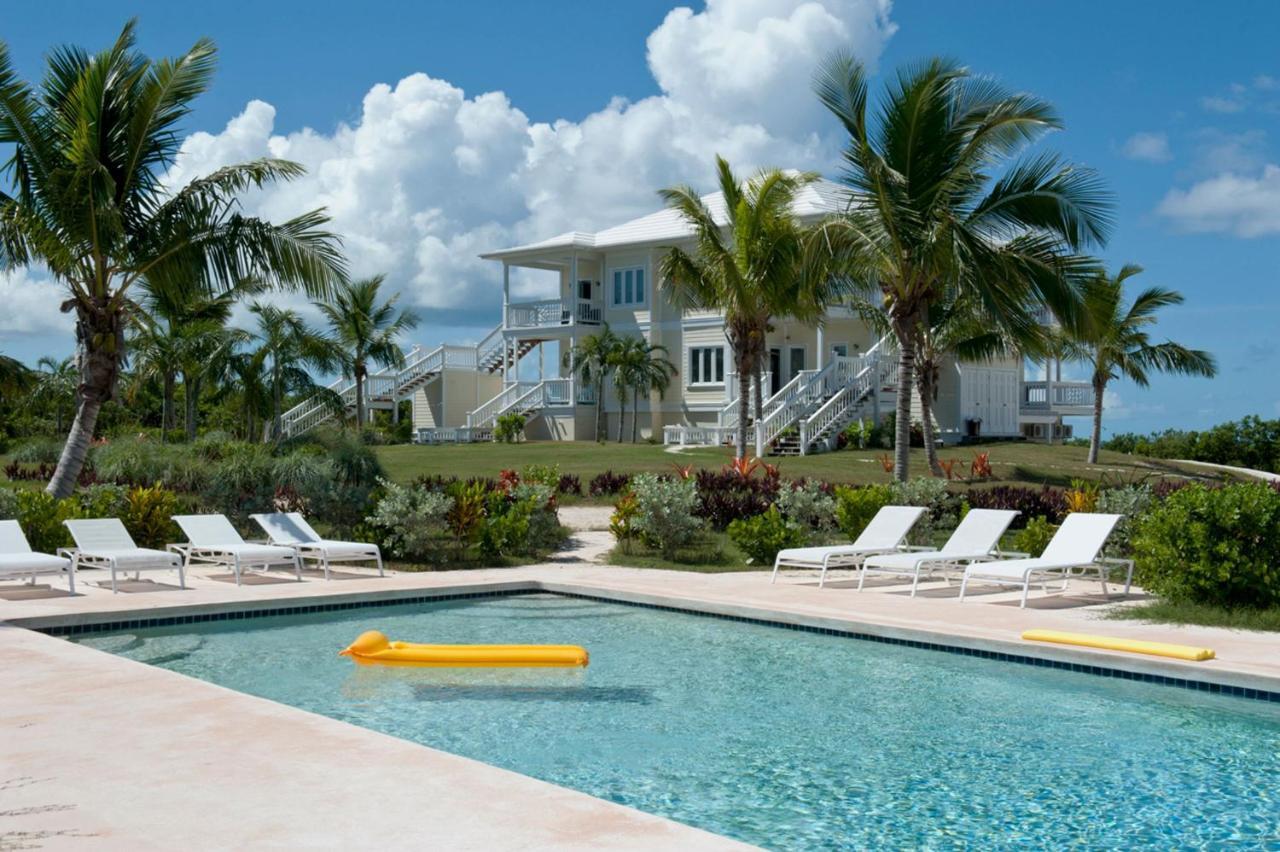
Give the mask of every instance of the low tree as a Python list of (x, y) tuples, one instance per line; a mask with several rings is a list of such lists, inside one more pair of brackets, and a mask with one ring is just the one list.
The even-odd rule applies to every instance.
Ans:
[(1127, 280), (1143, 271), (1141, 266), (1129, 264), (1113, 276), (1101, 273), (1092, 278), (1084, 288), (1084, 309), (1079, 322), (1064, 328), (1068, 354), (1090, 365), (1094, 402), (1093, 419), (1088, 462), (1096, 465), (1099, 452), (1105, 390), (1111, 381), (1120, 377), (1128, 378), (1141, 387), (1147, 387), (1152, 372), (1213, 377), (1217, 371), (1215, 359), (1207, 351), (1190, 349), (1176, 342), (1151, 343), (1149, 330), (1157, 321), (1157, 314), (1161, 309), (1182, 303), (1185, 299), (1178, 291), (1153, 286), (1140, 292), (1130, 304), (1125, 302), (1124, 289)]
[(677, 370), (675, 366), (666, 356), (668, 350), (664, 346), (648, 343), (644, 338), (637, 336), (627, 336), (622, 339), (614, 354), (614, 384), (620, 407), (618, 442), (622, 440), (627, 394), (632, 398), (632, 422), (631, 439), (634, 444), (638, 437), (639, 398), (642, 393), (647, 394), (656, 391), (663, 396)]
[(6, 44), (0, 43), (0, 147), (12, 151), (3, 171), (13, 193), (0, 191), (0, 270), (40, 263), (67, 292), (63, 310), (75, 313), (80, 381), (76, 415), (48, 491), (58, 498), (71, 494), (84, 463), (101, 407), (114, 396), (126, 353), (125, 332), (131, 288), (147, 279), (213, 296), (250, 277), (278, 287), (300, 288), (321, 297), (346, 276), (336, 237), (322, 229), (328, 218), (319, 209), (278, 224), (244, 214), (238, 199), (244, 191), (302, 175), (300, 164), (270, 158), (226, 167), (178, 186), (165, 182), (182, 144), (180, 125), (195, 98), (209, 88), (215, 68), (215, 45), (203, 39), (178, 58), (152, 60), (135, 49), (134, 23), (129, 22), (113, 45), (95, 55), (75, 46), (57, 47), (48, 54), (48, 69), (37, 89), (20, 78)]
[(568, 356), (568, 368), (585, 384), (594, 389), (596, 402), (595, 435), (597, 441), (608, 440), (603, 431), (605, 424), (603, 416), (605, 383), (613, 371), (615, 354), (619, 344), (619, 339), (606, 322), (600, 331), (582, 338), (573, 346)]
[(398, 341), (404, 332), (417, 326), (419, 319), (417, 313), (409, 309), (396, 310), (397, 295), (380, 302), (380, 290), (385, 278), (381, 275), (341, 285), (332, 300), (317, 305), (328, 321), (330, 339), (333, 345), (333, 357), (344, 376), (355, 381), (355, 408), (357, 428), (362, 429), (365, 423), (365, 384), (370, 364), (383, 367), (401, 367), (405, 361)]
[(65, 416), (75, 409), (79, 374), (72, 358), (56, 359), (49, 356), (42, 356), (37, 363), (32, 398), (36, 402), (52, 411), (55, 421), (55, 431), (59, 436), (63, 435)]
[(321, 391), (308, 369), (329, 370), (335, 366), (331, 342), (308, 326), (296, 311), (256, 301), (249, 307), (257, 321), (257, 329), (251, 336), (256, 345), (247, 363), (242, 360), (234, 365), (237, 370), (260, 365), (264, 385), (270, 404), (272, 426), (267, 437), (277, 442), (283, 438), (282, 418), (286, 396), (316, 394)]

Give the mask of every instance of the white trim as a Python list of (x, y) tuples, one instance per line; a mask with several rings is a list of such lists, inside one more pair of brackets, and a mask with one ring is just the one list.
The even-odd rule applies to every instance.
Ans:
[[(602, 284), (606, 290), (606, 306), (611, 309), (632, 310), (644, 310), (649, 308), (652, 291), (652, 278), (649, 272), (649, 265), (647, 260), (636, 263), (619, 265), (607, 267), (607, 273)], [(644, 299), (632, 302), (620, 301), (615, 300), (614, 278), (615, 274), (639, 270), (642, 274), (644, 279), (640, 283), (644, 290)], [(623, 294), (625, 298), (625, 289)]]
[[(721, 343), (697, 343), (684, 346), (685, 381), (684, 387), (690, 390), (701, 391), (719, 389), (724, 390), (726, 378), (729, 374), (729, 357), (726, 344)], [(703, 375), (697, 382), (693, 381), (694, 352), (700, 350), (718, 350), (721, 354), (718, 365), (715, 355), (711, 355), (711, 371), (714, 376), (718, 366), (720, 374), (718, 379), (709, 379)]]

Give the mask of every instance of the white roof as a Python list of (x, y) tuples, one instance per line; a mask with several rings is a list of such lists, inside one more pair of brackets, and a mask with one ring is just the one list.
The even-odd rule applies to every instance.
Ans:
[[(494, 259), (549, 249), (574, 249), (597, 250), (623, 246), (676, 241), (692, 236), (692, 228), (679, 211), (667, 208), (594, 233), (576, 231), (564, 233), (541, 241), (482, 254), (481, 258)], [(840, 185), (826, 180), (820, 180), (803, 187), (798, 193), (792, 204), (792, 213), (799, 219), (814, 219), (843, 210), (846, 189)], [(726, 207), (722, 191), (700, 197), (718, 223), (727, 224)]]

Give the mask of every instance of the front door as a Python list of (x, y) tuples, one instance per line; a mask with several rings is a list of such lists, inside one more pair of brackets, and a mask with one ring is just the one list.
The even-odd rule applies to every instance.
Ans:
[(787, 378), (788, 382), (795, 378), (798, 373), (806, 369), (806, 351), (804, 347), (800, 346), (792, 346), (789, 351)]
[(775, 394), (780, 390), (783, 383), (782, 376), (782, 352), (781, 348), (775, 347), (770, 347), (769, 352), (769, 390), (768, 395), (771, 396)]

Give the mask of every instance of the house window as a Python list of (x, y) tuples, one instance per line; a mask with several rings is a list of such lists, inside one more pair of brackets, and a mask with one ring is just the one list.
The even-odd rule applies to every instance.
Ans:
[(844, 343), (831, 344), (831, 355), (838, 357), (848, 357), (848, 345)]
[(725, 356), (724, 347), (692, 347), (689, 351), (689, 385), (696, 385), (723, 384), (725, 376)]
[(645, 304), (646, 295), (645, 290), (645, 271), (643, 267), (630, 268), (613, 270), (613, 306), (637, 306)]

